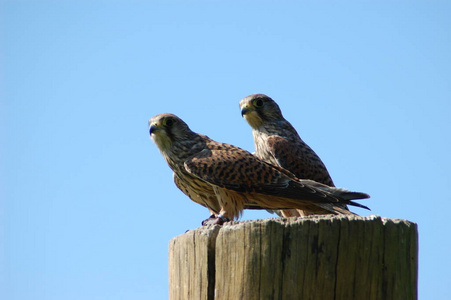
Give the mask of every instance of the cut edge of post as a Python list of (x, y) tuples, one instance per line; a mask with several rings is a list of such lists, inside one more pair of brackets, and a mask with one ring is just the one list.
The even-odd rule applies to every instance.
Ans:
[[(315, 224), (325, 221), (333, 223), (338, 222), (344, 222), (344, 228), (348, 228), (354, 222), (373, 222), (379, 223), (384, 227), (383, 231), (389, 230), (390, 226), (399, 228), (390, 234), (405, 236), (401, 234), (406, 232), (407, 236), (403, 242), (411, 244), (409, 252), (404, 254), (409, 257), (410, 261), (405, 261), (403, 266), (409, 270), (411, 278), (415, 277), (415, 282), (411, 281), (414, 286), (408, 291), (396, 284), (390, 283), (390, 286), (384, 286), (390, 291), (395, 290), (399, 292), (403, 289), (411, 299), (417, 299), (418, 295), (418, 227), (416, 223), (402, 219), (394, 219), (382, 217), (378, 215), (361, 216), (353, 215), (314, 215), (316, 216), (284, 218), (273, 218), (228, 222), (221, 226), (217, 225), (202, 226), (188, 231), (171, 239), (169, 246), (170, 249), (174, 247), (178, 239), (183, 240), (189, 236), (188, 241), (192, 239), (194, 251), (198, 251), (203, 248), (202, 253), (207, 253), (206, 279), (208, 282), (206, 286), (207, 291), (202, 293), (208, 299), (215, 299), (215, 295), (217, 282), (217, 253), (218, 237), (221, 233), (232, 232), (235, 230), (249, 230), (246, 228), (251, 228), (263, 226), (263, 224), (279, 227), (283, 227), (301, 225)], [(382, 246), (388, 250), (393, 250), (394, 245), (386, 245), (385, 239)], [(382, 260), (391, 259), (392, 253), (386, 258), (384, 253)], [(405, 265), (406, 263), (410, 263), (409, 267)], [(345, 289), (342, 293), (348, 293)]]

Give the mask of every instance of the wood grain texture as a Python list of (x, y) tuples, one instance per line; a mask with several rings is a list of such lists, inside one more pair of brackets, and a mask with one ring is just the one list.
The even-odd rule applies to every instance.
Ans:
[(314, 216), (305, 218), (273, 219), (239, 222), (229, 222), (222, 226), (214, 226), (198, 228), (173, 239), (170, 244), (169, 263), (170, 283), (170, 299), (335, 299), (417, 299), (417, 262), (418, 248), (416, 224), (407, 221), (382, 218), (375, 216), (366, 217), (350, 216)]
[(191, 230), (171, 240), (169, 246), (169, 282), (170, 286), (169, 295), (169, 299), (197, 299), (201, 300), (214, 299), (215, 266), (214, 259), (214, 253), (216, 236), (221, 226), (212, 226), (210, 227), (201, 227), (195, 230)]

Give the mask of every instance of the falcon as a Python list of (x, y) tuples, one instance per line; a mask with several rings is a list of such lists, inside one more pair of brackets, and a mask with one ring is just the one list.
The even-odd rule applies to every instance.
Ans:
[[(266, 95), (262, 94), (254, 94), (243, 98), (240, 102), (241, 113), (252, 129), (253, 137), (256, 151), (254, 154), (264, 161), (285, 169), (289, 171), (299, 178), (312, 180), (333, 187), (335, 186), (327, 169), (324, 164), (318, 156), (300, 137), (295, 129), (283, 116), (278, 104), (272, 99)], [(328, 209), (311, 211), (307, 210), (298, 210), (298, 214), (293, 210), (287, 210), (279, 212), (284, 216), (319, 214), (330, 214)], [(349, 214), (352, 214), (344, 203), (336, 204)]]
[(312, 211), (320, 211), (327, 210), (333, 214), (342, 214), (343, 210), (339, 204), (347, 204), (367, 208), (351, 200), (368, 198), (368, 194), (349, 191), (329, 186), (310, 180), (300, 180), (288, 171), (263, 161), (244, 149), (228, 144), (217, 142), (204, 135), (193, 132), (183, 120), (172, 114), (164, 113), (152, 117), (149, 121), (149, 133), (173, 172), (174, 181), (177, 187), (193, 201), (205, 207), (210, 211), (211, 215), (203, 224), (221, 224), (227, 221), (239, 218), (245, 208), (264, 209), (300, 209)]

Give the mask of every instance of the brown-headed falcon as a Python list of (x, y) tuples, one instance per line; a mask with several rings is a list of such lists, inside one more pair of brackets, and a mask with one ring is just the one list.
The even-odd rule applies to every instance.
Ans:
[[(266, 95), (262, 94), (254, 94), (243, 98), (240, 102), (240, 107), (242, 115), (252, 128), (255, 148), (255, 155), (262, 160), (289, 171), (294, 174), (297, 178), (308, 179), (333, 187), (335, 186), (327, 169), (319, 157), (300, 137), (295, 129), (283, 116), (278, 104), (272, 99)], [(330, 209), (316, 210), (303, 209), (305, 210), (283, 210), (278, 213), (286, 217), (302, 215), (300, 216), (315, 214), (330, 214)], [(337, 204), (335, 205), (341, 208), (344, 214), (352, 214), (344, 203)]]
[(333, 214), (343, 214), (342, 204), (365, 207), (350, 200), (368, 198), (368, 194), (349, 191), (329, 186), (310, 180), (301, 180), (286, 170), (272, 165), (261, 160), (247, 151), (233, 145), (217, 142), (203, 135), (191, 131), (187, 124), (175, 115), (166, 113), (154, 116), (149, 121), (149, 132), (152, 139), (158, 147), (169, 166), (174, 172), (174, 180), (177, 187), (188, 196), (191, 200), (208, 208), (212, 216), (202, 224), (220, 224), (229, 220), (237, 219), (245, 208), (270, 209), (298, 209), (312, 211), (321, 211), (326, 210)]

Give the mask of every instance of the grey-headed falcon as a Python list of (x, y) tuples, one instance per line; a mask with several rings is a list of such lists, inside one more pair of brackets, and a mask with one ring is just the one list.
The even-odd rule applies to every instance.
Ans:
[(368, 194), (349, 191), (332, 187), (310, 180), (300, 180), (288, 171), (265, 162), (261, 160), (247, 151), (233, 145), (217, 142), (204, 135), (193, 132), (183, 120), (172, 114), (165, 113), (154, 116), (149, 121), (149, 131), (150, 135), (170, 167), (174, 172), (174, 179), (176, 186), (192, 200), (197, 203), (207, 207), (212, 214), (205, 224), (220, 224), (228, 220), (237, 219), (245, 208), (272, 209), (305, 209), (311, 211), (320, 211), (327, 210), (334, 214), (339, 214), (343, 213), (339, 204), (347, 204), (365, 207), (350, 200), (368, 198)]
[[(319, 157), (300, 137), (295, 129), (283, 116), (278, 104), (272, 99), (266, 95), (262, 94), (254, 94), (241, 99), (240, 104), (241, 114), (251, 126), (254, 140), (255, 150), (255, 155), (259, 158), (267, 162), (285, 169), (289, 171), (299, 178), (304, 179), (310, 179), (329, 186), (334, 186), (332, 179), (326, 167)], [(284, 216), (308, 215), (313, 214), (330, 214), (329, 210), (326, 209), (322, 211), (297, 210), (298, 214), (293, 210), (287, 210), (279, 212)], [(345, 213), (352, 214), (348, 209), (346, 204), (336, 204), (341, 207)]]

